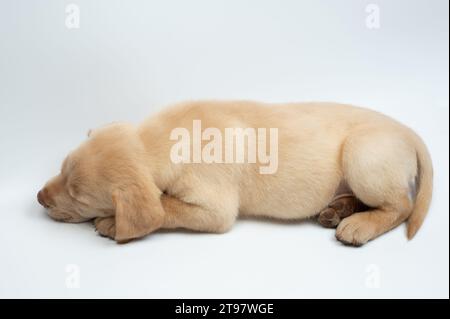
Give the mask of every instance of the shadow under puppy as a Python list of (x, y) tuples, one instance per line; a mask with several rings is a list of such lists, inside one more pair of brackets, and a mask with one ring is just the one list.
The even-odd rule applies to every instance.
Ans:
[[(98, 232), (119, 242), (125, 242), (142, 237), (160, 228), (184, 228), (196, 231), (222, 233), (230, 229), (238, 216), (262, 216), (290, 220), (319, 216), (319, 222), (328, 227), (336, 227), (336, 238), (344, 243), (360, 246), (408, 220), (408, 238), (412, 238), (422, 224), (430, 204), (432, 192), (432, 163), (425, 145), (413, 131), (392, 119), (376, 112), (361, 108), (333, 103), (297, 103), (276, 105), (244, 101), (197, 101), (177, 104), (148, 119), (138, 126), (122, 123), (111, 124), (92, 131), (84, 142), (64, 160), (60, 174), (50, 180), (38, 194), (38, 199), (52, 218), (66, 222), (85, 222), (93, 219)], [(276, 128), (277, 163), (272, 172), (261, 174), (261, 166), (268, 164), (258, 159), (254, 162), (182, 161), (174, 160), (173, 152), (174, 142), (173, 136), (175, 127), (195, 137), (195, 121), (201, 121), (202, 126), (223, 134), (227, 128)], [(213, 134), (201, 134), (201, 140), (191, 149), (205, 147)], [(217, 141), (219, 146), (226, 146), (226, 140)], [(224, 154), (213, 154), (218, 159), (222, 159)], [(257, 145), (272, 147), (264, 142)], [(190, 144), (184, 151), (191, 151)]]

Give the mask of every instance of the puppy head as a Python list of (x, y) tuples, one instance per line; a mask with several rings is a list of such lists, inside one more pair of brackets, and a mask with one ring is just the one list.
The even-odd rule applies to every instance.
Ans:
[(37, 198), (38, 198), (38, 202), (48, 210), (48, 215), (52, 218), (58, 221), (77, 223), (86, 221), (92, 218), (90, 215), (88, 207), (71, 196), (68, 189), (66, 181), (65, 174), (61, 173), (50, 180), (46, 184), (38, 193)]
[(71, 222), (83, 222), (98, 217), (115, 216), (116, 232), (115, 239), (122, 241), (143, 236), (161, 225), (163, 211), (159, 200), (160, 192), (152, 181), (145, 159), (145, 150), (134, 127), (127, 124), (111, 124), (106, 127), (89, 132), (89, 137), (79, 148), (69, 154), (63, 163), (60, 174), (48, 181), (38, 194), (38, 200), (41, 205), (48, 209), (49, 216), (58, 221)]

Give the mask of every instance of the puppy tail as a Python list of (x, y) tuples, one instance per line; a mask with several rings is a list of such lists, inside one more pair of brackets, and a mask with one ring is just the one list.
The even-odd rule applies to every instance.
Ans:
[(430, 206), (432, 196), (433, 184), (433, 173), (432, 160), (426, 147), (420, 137), (413, 133), (413, 138), (416, 146), (417, 158), (417, 168), (416, 187), (418, 190), (413, 210), (408, 220), (407, 231), (407, 237), (409, 240), (413, 238), (421, 226), (426, 216)]

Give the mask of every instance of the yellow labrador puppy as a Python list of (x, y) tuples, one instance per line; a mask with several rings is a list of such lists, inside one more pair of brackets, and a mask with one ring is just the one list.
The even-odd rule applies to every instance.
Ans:
[(361, 245), (408, 220), (407, 237), (412, 238), (420, 227), (428, 210), (432, 193), (432, 163), (424, 143), (413, 131), (390, 118), (370, 110), (346, 105), (327, 103), (306, 103), (273, 105), (244, 101), (199, 101), (178, 104), (150, 118), (138, 126), (120, 123), (110, 125), (91, 131), (87, 140), (65, 159), (60, 174), (50, 180), (38, 194), (38, 200), (48, 211), (52, 218), (67, 222), (83, 222), (93, 219), (99, 233), (120, 242), (142, 237), (158, 229), (187, 228), (195, 231), (224, 233), (230, 229), (238, 216), (263, 216), (289, 220), (307, 218), (319, 215), (322, 223), (329, 227), (336, 227), (336, 238), (346, 244)]

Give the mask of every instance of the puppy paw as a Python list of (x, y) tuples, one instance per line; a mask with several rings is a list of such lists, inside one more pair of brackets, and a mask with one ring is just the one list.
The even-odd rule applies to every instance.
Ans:
[(357, 211), (358, 202), (357, 198), (353, 195), (341, 195), (334, 199), (329, 205), (329, 207), (335, 210), (337, 215), (342, 219), (343, 219), (351, 215)]
[(355, 196), (346, 194), (337, 197), (323, 210), (319, 213), (318, 220), (321, 225), (328, 228), (335, 228), (340, 224), (341, 220), (353, 214), (357, 209), (357, 203), (358, 201)]
[(318, 222), (324, 227), (329, 228), (333, 228), (337, 227), (341, 220), (335, 209), (331, 208), (328, 207), (321, 212), (318, 217)]
[(341, 221), (336, 230), (336, 239), (347, 245), (360, 246), (366, 243), (374, 237), (374, 229), (372, 224), (367, 222), (367, 220), (364, 215), (366, 213), (359, 213), (346, 218)]
[(115, 238), (115, 231), (116, 233), (115, 226), (115, 218), (113, 217), (99, 217), (94, 220), (94, 224), (97, 232), (103, 237), (107, 237), (114, 240)]

